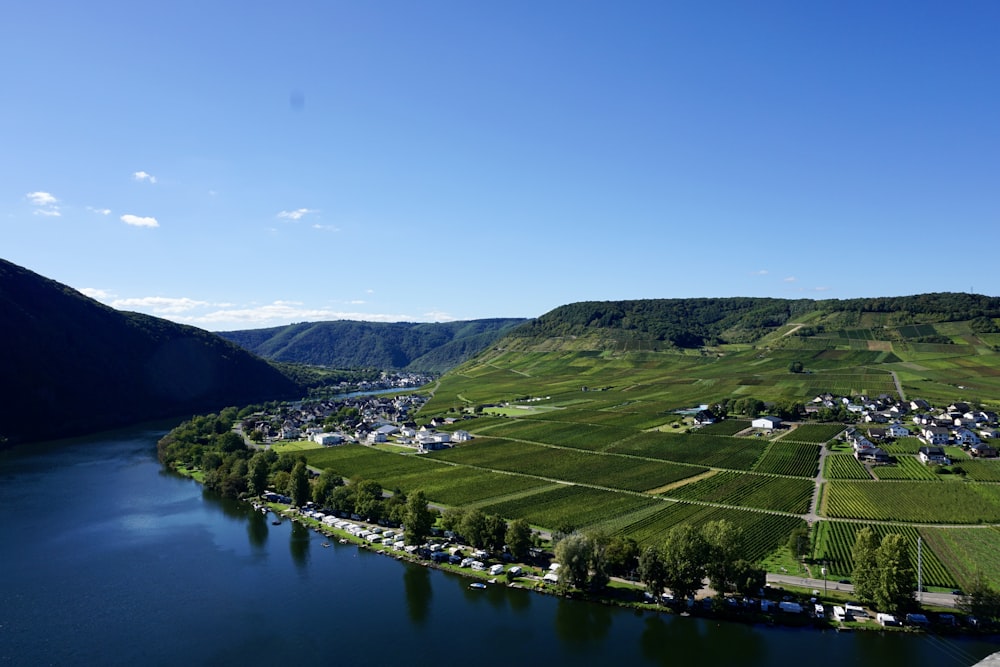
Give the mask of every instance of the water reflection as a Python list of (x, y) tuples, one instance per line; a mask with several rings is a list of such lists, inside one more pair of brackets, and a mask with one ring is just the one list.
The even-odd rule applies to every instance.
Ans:
[(297, 522), (291, 522), (290, 539), (290, 551), (292, 560), (300, 569), (305, 567), (308, 564), (309, 556), (310, 532), (307, 527)]
[(750, 626), (707, 620), (653, 615), (646, 619), (640, 641), (641, 653), (648, 659), (663, 665), (671, 665), (682, 659), (692, 659), (704, 664), (722, 665), (733, 664), (765, 664), (766, 648), (763, 644), (761, 635)]
[(250, 513), (247, 523), (247, 532), (249, 540), (251, 546), (261, 550), (266, 544), (269, 533), (269, 528), (267, 522), (267, 516), (259, 512), (255, 511)]
[(557, 635), (570, 648), (574, 650), (586, 650), (589, 644), (601, 644), (607, 636), (611, 626), (613, 616), (611, 608), (605, 605), (577, 602), (569, 600), (560, 600), (555, 612), (555, 627)]
[(408, 614), (411, 620), (418, 625), (423, 625), (429, 616), (430, 606), (433, 591), (429, 572), (427, 568), (416, 566), (404, 566), (403, 571), (403, 577)]

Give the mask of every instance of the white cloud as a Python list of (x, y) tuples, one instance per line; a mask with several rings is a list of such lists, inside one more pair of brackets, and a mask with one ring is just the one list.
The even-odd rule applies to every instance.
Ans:
[(797, 278), (794, 276), (790, 276), (785, 278), (784, 277), (784, 282), (790, 283), (797, 282)]
[(312, 225), (312, 228), (318, 230), (329, 231), (336, 232), (340, 229), (332, 225), (322, 225), (317, 223)]
[(34, 215), (38, 215), (50, 217), (61, 217), (61, 212), (57, 205), (58, 199), (50, 193), (41, 191), (27, 192), (25, 196), (33, 206), (39, 207), (33, 211)]
[(751, 275), (761, 275), (759, 276), (767, 275), (769, 274), (769, 270), (763, 269), (751, 273)]
[(80, 288), (78, 291), (88, 297), (99, 301), (106, 302), (113, 298), (114, 294), (106, 290), (95, 288)]
[(300, 208), (290, 211), (286, 211), (284, 210), (278, 213), (276, 217), (283, 219), (287, 219), (296, 221), (301, 219), (306, 215), (319, 212), (316, 209)]
[(97, 208), (89, 206), (88, 205), (87, 209), (98, 214), (106, 216), (112, 213), (111, 209), (105, 208)]
[(455, 321), (456, 318), (447, 313), (443, 312), (429, 312), (424, 315), (435, 322)]
[(142, 217), (129, 214), (125, 214), (120, 217), (121, 220), (127, 224), (133, 226), (154, 228), (159, 227), (158, 221), (153, 217)]
[(209, 302), (192, 299), (184, 297), (179, 298), (167, 297), (144, 297), (140, 298), (134, 298), (114, 299), (109, 305), (119, 309), (140, 309), (159, 316), (178, 315), (200, 308), (214, 305)]
[(366, 303), (366, 300), (357, 299), (346, 302), (350, 305), (362, 305)]
[(144, 171), (138, 171), (134, 172), (132, 176), (134, 180), (142, 182), (143, 181), (149, 182), (151, 184), (155, 184), (157, 181), (156, 177)]
[(58, 202), (57, 198), (47, 192), (38, 191), (36, 192), (31, 192), (26, 194), (26, 198), (35, 206), (52, 206)]

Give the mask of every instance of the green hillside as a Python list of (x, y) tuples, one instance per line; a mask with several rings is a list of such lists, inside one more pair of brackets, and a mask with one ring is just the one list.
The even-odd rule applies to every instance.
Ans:
[(525, 320), (499, 318), (445, 323), (383, 323), (348, 321), (304, 323), (265, 329), (222, 332), (218, 335), (254, 353), (274, 361), (291, 362), (336, 368), (377, 368), (383, 370), (403, 370), (425, 372), (443, 372), (473, 357)]

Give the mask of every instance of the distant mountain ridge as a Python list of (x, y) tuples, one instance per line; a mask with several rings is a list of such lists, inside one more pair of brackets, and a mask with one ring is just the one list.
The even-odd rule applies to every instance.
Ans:
[(223, 407), (298, 396), (301, 389), (269, 363), (208, 332), (139, 313), (117, 311), (59, 283), (0, 258), (0, 351), (3, 373), (0, 385), (0, 445), (83, 434), (148, 420), (216, 410)]
[(263, 329), (217, 332), (220, 336), (255, 354), (274, 361), (292, 362), (337, 368), (372, 368), (429, 372), (443, 372), (473, 357), (504, 335), (527, 321), (523, 318), (496, 318), (442, 323), (381, 323), (357, 321), (332, 321), (305, 323)]

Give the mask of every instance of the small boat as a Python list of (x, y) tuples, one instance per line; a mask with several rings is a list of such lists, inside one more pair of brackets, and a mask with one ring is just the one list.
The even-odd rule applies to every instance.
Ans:
[(487, 587), (485, 583), (479, 582), (475, 582), (469, 585), (469, 589), (474, 589), (479, 590), (484, 589)]
[(327, 548), (331, 546), (329, 542), (323, 542), (321, 546), (325, 548)]
[(280, 523), (282, 523), (280, 519), (274, 519), (276, 520), (272, 520), (271, 524), (277, 526), (282, 524)]
[(347, 544), (348, 542), (348, 540), (344, 538), (341, 538), (339, 541), (340, 544)]

